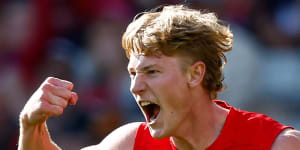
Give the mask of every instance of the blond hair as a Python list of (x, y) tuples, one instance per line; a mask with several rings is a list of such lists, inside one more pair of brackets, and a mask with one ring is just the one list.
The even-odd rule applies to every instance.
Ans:
[(223, 88), (223, 76), (222, 71), (223, 67), (227, 62), (224, 52), (231, 51), (232, 47), (233, 34), (228, 27), (220, 24), (218, 19), (214, 13), (209, 13), (189, 8), (183, 5), (168, 5), (170, 6), (159, 7), (153, 10), (146, 12), (137, 15), (127, 29), (122, 38), (122, 45), (128, 58), (129, 58), (132, 53), (136, 53), (142, 55), (161, 55), (172, 56), (177, 55), (182, 56), (186, 56), (191, 60), (191, 64), (197, 61), (203, 61), (206, 66), (206, 71), (202, 85), (211, 95), (212, 99), (217, 98), (217, 92), (220, 92)]

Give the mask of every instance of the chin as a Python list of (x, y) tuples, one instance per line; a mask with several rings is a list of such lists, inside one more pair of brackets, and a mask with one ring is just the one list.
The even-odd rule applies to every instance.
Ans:
[(150, 133), (153, 138), (158, 139), (162, 139), (168, 137), (169, 137), (169, 133), (168, 135), (163, 129), (153, 129), (150, 127), (149, 126)]

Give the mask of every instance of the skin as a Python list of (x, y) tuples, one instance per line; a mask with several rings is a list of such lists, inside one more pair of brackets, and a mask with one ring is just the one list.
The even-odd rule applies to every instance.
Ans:
[[(144, 100), (153, 102), (160, 105), (160, 112), (156, 123), (149, 125), (151, 134), (154, 137), (159, 139), (170, 136), (173, 131), (179, 127), (176, 125), (182, 124), (183, 120), (191, 110), (190, 109), (193, 104), (186, 98), (190, 96), (188, 90), (188, 85), (186, 81), (189, 76), (184, 76), (182, 72), (179, 67), (173, 67), (180, 65), (175, 58), (169, 57), (162, 59), (155, 57), (136, 56), (132, 56), (129, 63), (128, 68), (131, 78), (131, 91), (135, 98), (137, 102)], [(146, 117), (145, 113), (143, 112)]]
[(70, 104), (75, 105), (78, 99), (77, 93), (73, 92), (72, 93), (73, 85), (71, 82), (50, 77), (44, 81), (34, 94), (33, 94), (24, 107), (20, 115), (20, 134), (18, 150), (23, 150), (37, 150), (46, 149), (51, 150), (58, 149), (58, 146), (54, 143), (53, 143), (51, 139), (47, 128), (46, 121), (49, 117), (54, 116), (58, 116), (62, 114), (64, 109)]
[(182, 70), (182, 59), (179, 57), (174, 57), (160, 56), (162, 57), (148, 56), (132, 55), (129, 62), (128, 69), (131, 75), (131, 91), (138, 103), (141, 100), (146, 100), (159, 104), (161, 109), (156, 123), (149, 125), (151, 135), (155, 138), (161, 139), (162, 138), (171, 136), (175, 146), (181, 149), (196, 149), (208, 147), (217, 137), (225, 121), (228, 111), (214, 104), (209, 97), (209, 95), (201, 86), (205, 72), (205, 66), (203, 62), (197, 62), (192, 65), (185, 71)]
[(283, 131), (276, 139), (273, 144), (271, 150), (296, 150), (300, 148), (300, 132), (296, 130), (286, 129), (288, 130)]
[[(170, 136), (172, 141), (179, 150), (200, 150), (204, 149), (213, 143), (221, 131), (229, 111), (216, 105), (211, 100), (208, 93), (204, 90), (201, 84), (205, 73), (205, 64), (200, 61), (193, 64), (189, 65), (186, 71), (182, 71), (181, 57), (171, 57), (163, 56), (159, 57), (147, 56), (139, 56), (131, 55), (128, 67), (131, 77), (131, 91), (138, 103), (141, 100), (146, 100), (154, 102), (160, 105), (161, 109), (159, 116), (156, 123), (150, 126), (151, 135), (156, 138), (161, 138)], [(46, 121), (48, 117), (61, 115), (63, 111), (69, 104), (73, 105), (76, 104), (78, 97), (76, 93), (72, 92), (73, 84), (67, 81), (50, 77), (44, 82), (28, 101), (20, 115), (20, 127), (19, 150), (56, 150), (60, 148), (52, 141), (46, 125)], [(137, 130), (140, 124), (138, 122), (125, 125), (117, 129), (111, 133), (100, 143), (96, 145), (84, 148), (83, 150), (132, 150), (134, 146), (134, 142)], [(295, 150), (300, 148), (300, 135), (299, 131), (293, 130), (286, 130), (279, 135), (272, 146), (272, 150)]]

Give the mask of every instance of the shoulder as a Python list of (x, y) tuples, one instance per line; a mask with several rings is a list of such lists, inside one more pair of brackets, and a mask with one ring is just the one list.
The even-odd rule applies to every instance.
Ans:
[(133, 122), (135, 123), (130, 123), (120, 127), (115, 130), (106, 137), (102, 142), (97, 145), (87, 147), (82, 149), (83, 150), (125, 150), (133, 150), (135, 141), (136, 134), (138, 129), (141, 124), (141, 122)]
[(300, 131), (295, 130), (291, 129), (287, 129), (280, 134), (279, 135), (274, 142), (272, 147), (271, 150), (298, 150), (300, 146)]

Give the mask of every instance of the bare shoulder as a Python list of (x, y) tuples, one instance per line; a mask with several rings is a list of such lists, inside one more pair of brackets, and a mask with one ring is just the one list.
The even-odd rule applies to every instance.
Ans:
[(135, 139), (137, 131), (141, 123), (142, 122), (133, 122), (135, 123), (130, 123), (120, 127), (115, 130), (106, 137), (102, 142), (97, 145), (86, 147), (80, 150), (133, 150), (134, 146)]
[(276, 139), (272, 146), (271, 150), (299, 150), (300, 146), (300, 131), (295, 130), (291, 129), (286, 129), (288, 130), (283, 131)]

